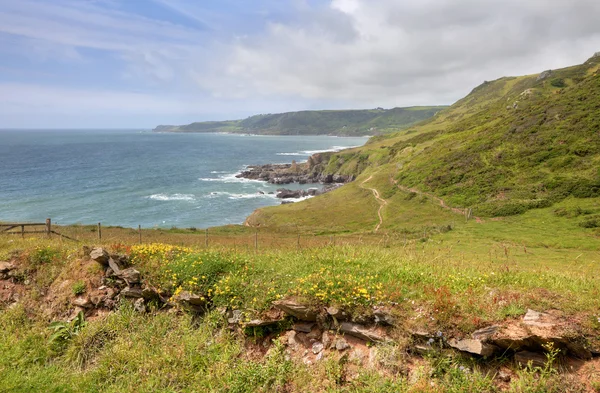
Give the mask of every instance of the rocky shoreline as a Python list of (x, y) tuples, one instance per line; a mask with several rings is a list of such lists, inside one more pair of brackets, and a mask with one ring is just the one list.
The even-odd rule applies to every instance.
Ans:
[(288, 184), (292, 183), (305, 184), (315, 183), (328, 184), (343, 184), (354, 180), (354, 176), (350, 175), (328, 174), (312, 171), (305, 164), (270, 164), (250, 166), (235, 177), (256, 180), (261, 180), (273, 184)]
[[(305, 190), (292, 190), (284, 188), (278, 189), (276, 197), (282, 199), (287, 199), (309, 197), (320, 195), (333, 190), (355, 179), (353, 175), (349, 175), (331, 174), (324, 171), (324, 164), (329, 160), (330, 154), (320, 153), (312, 156), (304, 163), (296, 163), (295, 161), (289, 164), (269, 164), (249, 166), (235, 177), (240, 178), (263, 181), (273, 184), (281, 185), (294, 183), (301, 184), (316, 184), (318, 183), (323, 185), (322, 189), (312, 188)], [(285, 201), (281, 203), (289, 203), (292, 201)]]

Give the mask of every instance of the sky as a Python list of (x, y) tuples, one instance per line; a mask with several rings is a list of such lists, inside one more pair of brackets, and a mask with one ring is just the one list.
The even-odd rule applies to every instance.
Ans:
[(600, 0), (175, 0), (0, 0), (0, 128), (152, 128), (159, 124), (185, 124), (195, 121), (243, 118), (254, 114), (317, 109), (353, 109), (451, 104), (485, 81), (511, 75), (524, 75), (581, 63), (600, 50)]

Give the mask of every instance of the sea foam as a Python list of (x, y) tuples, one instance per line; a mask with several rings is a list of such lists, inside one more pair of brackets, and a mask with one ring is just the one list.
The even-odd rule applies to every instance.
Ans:
[(149, 199), (161, 201), (191, 201), (195, 200), (195, 196), (191, 194), (179, 194), (175, 193), (177, 194), (154, 194), (147, 197)]

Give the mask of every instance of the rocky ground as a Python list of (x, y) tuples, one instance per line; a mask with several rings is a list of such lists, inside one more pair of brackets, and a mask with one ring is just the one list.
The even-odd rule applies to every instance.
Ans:
[[(257, 356), (266, 355), (275, 339), (283, 344), (289, 356), (307, 365), (334, 358), (341, 362), (348, 360), (363, 367), (379, 367), (380, 350), (403, 347), (402, 356), (406, 357), (404, 372), (410, 376), (411, 365), (419, 365), (419, 359), (441, 351), (454, 351), (473, 358), (480, 362), (489, 362), (500, 385), (508, 382), (517, 375), (507, 366), (497, 367), (497, 358), (512, 359), (516, 365), (547, 368), (550, 356), (572, 375), (586, 377), (591, 366), (597, 372), (599, 348), (590, 347), (588, 338), (582, 333), (577, 319), (554, 309), (544, 313), (530, 310), (522, 317), (479, 329), (466, 336), (444, 331), (431, 332), (412, 328), (405, 332), (401, 308), (392, 306), (373, 307), (359, 314), (351, 314), (335, 307), (318, 308), (294, 298), (285, 298), (273, 302), (272, 307), (258, 317), (242, 309), (223, 308), (218, 310), (232, 331), (256, 336), (258, 330), (265, 338), (262, 345), (256, 345), (256, 341), (248, 341), (248, 350)], [(111, 254), (102, 248), (84, 248), (84, 257), (79, 261), (82, 271), (86, 271), (86, 291), (83, 295), (64, 294), (63, 287), (69, 287), (72, 281), (56, 281), (40, 302), (49, 302), (50, 318), (73, 318), (82, 311), (91, 320), (115, 310), (122, 301), (131, 301), (138, 312), (182, 311), (200, 315), (211, 309), (210, 300), (205, 295), (182, 291), (178, 293), (167, 293), (156, 289), (131, 265), (127, 255)], [(0, 262), (0, 302), (8, 308), (26, 296), (27, 281), (19, 267), (19, 260)]]

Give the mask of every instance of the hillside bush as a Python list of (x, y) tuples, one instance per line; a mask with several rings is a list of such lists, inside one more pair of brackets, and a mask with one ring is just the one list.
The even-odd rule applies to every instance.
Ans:
[(551, 206), (552, 202), (547, 199), (535, 199), (533, 200), (498, 201), (493, 201), (480, 204), (474, 208), (475, 214), (484, 216), (499, 217), (510, 216), (522, 214), (531, 209), (543, 208)]
[(565, 83), (564, 79), (560, 78), (555, 78), (551, 80), (550, 84), (555, 87), (559, 88), (563, 88), (566, 87), (566, 83)]

